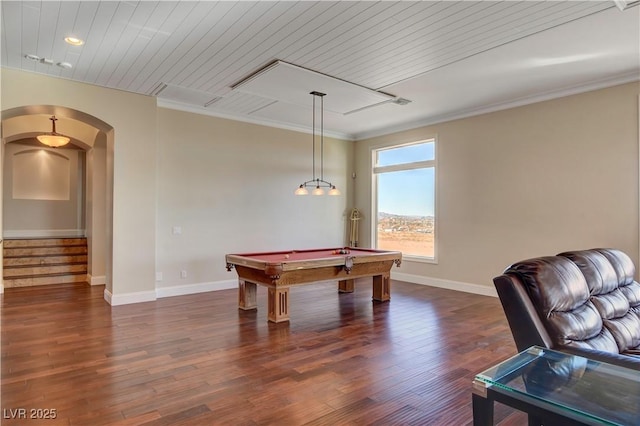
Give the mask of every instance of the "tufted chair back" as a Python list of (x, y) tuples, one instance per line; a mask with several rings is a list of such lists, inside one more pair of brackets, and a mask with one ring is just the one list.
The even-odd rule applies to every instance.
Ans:
[(574, 346), (583, 347), (609, 352), (618, 352), (618, 348), (612, 335), (609, 331), (603, 328), (603, 320), (594, 304), (590, 299), (590, 292), (585, 278), (578, 267), (570, 260), (564, 257), (553, 256), (532, 259), (516, 263), (507, 269), (506, 273), (511, 273), (520, 277), (531, 300), (543, 324), (550, 334), (554, 347)]
[(640, 284), (634, 280), (635, 268), (630, 258), (621, 251), (613, 249), (593, 249), (579, 251), (565, 252), (558, 255), (535, 258), (515, 263), (506, 269), (502, 275), (495, 278), (494, 282), (518, 349), (523, 350), (532, 345), (538, 345), (576, 353), (598, 353), (629, 356), (633, 358), (632, 367), (637, 369), (640, 361), (635, 355), (640, 353)]
[(619, 352), (623, 353), (629, 350), (637, 350), (640, 346), (640, 284), (634, 280), (635, 268), (630, 258), (623, 251), (611, 249), (594, 249), (561, 253), (557, 256), (566, 257), (576, 264), (586, 279), (590, 293), (590, 298), (603, 320), (603, 326), (613, 336)]

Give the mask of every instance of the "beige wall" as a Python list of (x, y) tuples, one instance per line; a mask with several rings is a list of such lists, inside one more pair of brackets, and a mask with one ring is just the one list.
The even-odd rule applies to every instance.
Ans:
[(50, 77), (3, 68), (1, 72), (2, 86), (1, 100), (2, 110), (30, 105), (57, 105), (84, 112), (109, 124), (115, 130), (107, 135), (107, 162), (113, 165), (113, 184), (107, 181), (107, 192), (112, 186), (112, 196), (107, 193), (107, 202), (113, 202), (113, 217), (107, 217), (107, 222), (113, 222), (113, 245), (107, 254), (107, 292), (114, 296), (114, 303), (119, 303), (119, 295), (129, 294), (128, 300), (152, 300), (155, 296), (156, 164), (156, 107), (154, 98)]
[[(268, 251), (340, 246), (346, 243), (345, 216), (349, 203), (348, 177), (353, 171), (353, 143), (325, 137), (325, 178), (342, 190), (342, 195), (335, 197), (294, 196), (294, 191), (298, 185), (311, 178), (311, 135), (302, 133), (160, 108), (158, 112), (158, 150), (157, 271), (162, 273), (162, 280), (156, 285), (160, 288), (231, 281), (235, 287), (236, 272), (226, 272), (224, 255), (228, 253)], [(173, 227), (181, 227), (181, 234), (173, 234)], [(182, 270), (187, 271), (187, 278), (179, 278)]]
[[(357, 176), (355, 205), (367, 212), (371, 211), (371, 148), (437, 136), (437, 220), (438, 264), (430, 264), (404, 261), (401, 271), (406, 277), (425, 282), (434, 281), (492, 286), (492, 279), (511, 263), (529, 257), (555, 254), (561, 251), (604, 246), (622, 249), (638, 263), (638, 115), (639, 83), (633, 83), (582, 94), (360, 141), (356, 142)], [(371, 213), (365, 215), (361, 234), (370, 241)]]
[[(5, 146), (5, 159), (3, 171), (3, 181), (5, 185), (3, 193), (4, 218), (3, 227), (3, 235), (8, 238), (60, 236), (84, 236), (84, 226), (81, 208), (83, 203), (83, 153), (77, 150), (40, 148), (16, 143), (10, 143)], [(66, 167), (66, 183), (59, 179), (48, 179), (51, 187), (64, 187), (62, 192), (66, 192), (67, 199), (26, 199), (19, 194), (14, 194), (14, 189), (34, 187), (40, 187), (38, 170), (27, 171), (19, 182), (14, 182), (14, 159), (18, 156), (34, 156), (38, 158), (42, 154), (49, 154), (54, 159), (67, 159), (59, 161)], [(43, 198), (48, 198), (48, 194), (42, 193)], [(51, 194), (52, 198), (56, 198), (56, 194)], [(46, 171), (52, 171), (51, 166)]]
[[(113, 248), (106, 253), (106, 270), (91, 270), (90, 275), (106, 276), (108, 296), (114, 304), (148, 300), (188, 291), (179, 287), (207, 290), (209, 285), (235, 285), (236, 277), (225, 269), (224, 254), (239, 251), (269, 250), (343, 245), (346, 239), (346, 221), (352, 193), (353, 143), (326, 138), (325, 155), (325, 177), (342, 189), (343, 195), (336, 197), (294, 197), (293, 192), (300, 183), (311, 178), (311, 135), (166, 109), (158, 109), (153, 98), (27, 73), (2, 69), (2, 86), (13, 88), (2, 92), (2, 110), (28, 105), (57, 105), (83, 112), (103, 121), (115, 129), (107, 136), (104, 151), (100, 139), (88, 154), (86, 165), (107, 177), (93, 181), (94, 173), (87, 178), (87, 209), (94, 211), (96, 203), (106, 203), (105, 216), (95, 215), (88, 219), (95, 233), (87, 231), (90, 246), (94, 238), (111, 240), (108, 223), (113, 222)], [(94, 225), (96, 221), (105, 222), (104, 235), (93, 235), (101, 230)], [(99, 245), (92, 249), (92, 256), (102, 256)], [(171, 233), (174, 226), (181, 226), (182, 234)], [(155, 282), (156, 271), (163, 275), (162, 281)], [(187, 271), (187, 278), (179, 277), (182, 270)], [(108, 268), (113, 256), (113, 274)], [(113, 217), (108, 207), (113, 202)]]
[[(58, 105), (85, 112), (113, 126), (100, 157), (105, 166), (106, 180), (87, 197), (106, 191), (106, 207), (104, 239), (111, 240), (108, 223), (113, 223), (113, 247), (105, 252), (107, 288), (117, 304), (150, 299), (192, 286), (199, 292), (209, 284), (235, 282), (235, 275), (224, 270), (224, 253), (342, 245), (346, 240), (347, 217), (351, 206), (359, 207), (364, 217), (360, 230), (361, 246), (370, 244), (371, 148), (438, 136), (438, 264), (404, 261), (396, 277), (426, 283), (460, 283), (491, 288), (491, 279), (510, 263), (524, 258), (595, 246), (617, 247), (629, 253), (638, 263), (638, 104), (639, 84), (635, 83), (355, 142), (327, 139), (325, 176), (344, 191), (339, 198), (294, 197), (293, 191), (298, 184), (310, 178), (310, 135), (156, 107), (153, 98), (2, 68), (2, 110), (27, 105)], [(182, 234), (172, 234), (173, 227), (181, 227)], [(156, 282), (156, 272), (162, 272), (162, 281)], [(179, 278), (182, 270), (187, 271), (187, 278)], [(358, 172), (355, 182), (351, 178), (352, 171)]]
[(86, 152), (86, 160), (88, 172), (86, 178), (86, 233), (89, 257), (88, 262), (88, 278), (91, 284), (104, 284), (106, 280), (106, 263), (107, 217), (107, 169), (106, 146), (106, 137), (105, 133), (99, 133), (92, 149)]

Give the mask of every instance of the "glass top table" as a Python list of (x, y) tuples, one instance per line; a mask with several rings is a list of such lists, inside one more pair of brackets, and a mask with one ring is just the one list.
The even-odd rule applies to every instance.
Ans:
[(640, 372), (631, 369), (539, 347), (534, 346), (503, 362), (481, 373), (477, 374), (473, 382), (473, 399), (474, 425), (489, 425), (493, 423), (493, 401), (497, 401), (529, 413), (530, 423), (592, 425), (640, 425)]

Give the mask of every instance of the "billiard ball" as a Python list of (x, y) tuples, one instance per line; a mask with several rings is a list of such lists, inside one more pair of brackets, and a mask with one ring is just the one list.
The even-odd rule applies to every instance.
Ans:
[(290, 255), (289, 257), (289, 254), (287, 254), (283, 257), (285, 257), (285, 259), (289, 259)]

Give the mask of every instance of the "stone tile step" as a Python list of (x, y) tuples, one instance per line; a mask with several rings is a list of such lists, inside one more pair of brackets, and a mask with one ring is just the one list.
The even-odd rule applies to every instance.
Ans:
[(72, 264), (33, 266), (18, 266), (6, 267), (3, 269), (4, 279), (7, 279), (23, 277), (34, 277), (55, 274), (68, 274), (87, 273), (87, 263), (81, 264)]
[(67, 254), (87, 254), (87, 246), (54, 246), (50, 247), (28, 248), (4, 248), (4, 257), (40, 256)]
[(11, 258), (4, 257), (3, 262), (4, 268), (16, 266), (29, 266), (50, 265), (54, 265), (70, 263), (86, 263), (88, 259), (87, 254), (81, 254), (77, 255), (62, 255), (58, 256), (54, 255), (40, 256), (18, 257)]
[(20, 278), (12, 279), (3, 279), (4, 288), (24, 287), (44, 285), (51, 285), (67, 283), (82, 282), (87, 282), (87, 274), (77, 274), (75, 275), (51, 275), (43, 277)]

